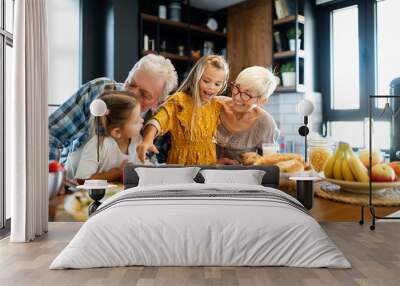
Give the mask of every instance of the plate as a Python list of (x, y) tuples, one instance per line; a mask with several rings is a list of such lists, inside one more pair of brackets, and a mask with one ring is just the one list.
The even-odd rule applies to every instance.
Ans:
[(210, 30), (215, 31), (217, 30), (218, 26), (218, 22), (213, 18), (209, 18), (206, 24), (206, 25)]
[(291, 177), (310, 177), (314, 174), (312, 170), (306, 170), (308, 171), (303, 171), (291, 173), (288, 173), (280, 172), (280, 178), (289, 179)]
[[(325, 178), (324, 180), (329, 182), (340, 186), (343, 191), (351, 192), (353, 193), (357, 193), (368, 194), (369, 192), (369, 183), (347, 181), (334, 179)], [(390, 188), (400, 188), (400, 181), (396, 181), (394, 182), (372, 182), (372, 190), (374, 193)]]

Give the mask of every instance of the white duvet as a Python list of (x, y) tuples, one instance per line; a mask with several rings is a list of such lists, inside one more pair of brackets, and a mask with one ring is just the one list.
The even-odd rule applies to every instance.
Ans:
[(278, 200), (249, 197), (200, 197), (144, 198), (129, 200), (120, 200), (140, 192), (178, 190), (196, 191), (205, 193), (209, 190), (226, 191), (263, 191), (272, 196), (278, 195), (292, 202), (299, 204), (295, 199), (278, 190), (261, 186), (230, 184), (184, 184), (177, 185), (135, 187), (117, 194), (104, 202), (100, 207), (97, 214), (93, 215), (81, 228), (72, 240), (51, 264), (50, 269), (108, 267), (135, 265), (158, 266), (278, 266), (351, 268), (350, 264), (316, 221), (309, 215), (298, 208)]

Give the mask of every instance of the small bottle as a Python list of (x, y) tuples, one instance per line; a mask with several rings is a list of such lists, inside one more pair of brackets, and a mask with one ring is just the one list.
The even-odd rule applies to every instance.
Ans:
[(144, 34), (143, 45), (143, 50), (145, 51), (149, 50), (149, 36), (146, 34)]
[(284, 133), (281, 133), (278, 138), (276, 142), (277, 144), (277, 149), (279, 153), (285, 153), (286, 151), (286, 145), (285, 138), (283, 134)]
[(159, 18), (164, 19), (168, 18), (167, 17), (167, 7), (164, 5), (159, 5), (158, 14)]

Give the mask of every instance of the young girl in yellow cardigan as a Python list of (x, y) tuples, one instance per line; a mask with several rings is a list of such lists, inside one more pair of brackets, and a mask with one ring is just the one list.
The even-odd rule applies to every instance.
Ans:
[(200, 58), (190, 72), (188, 76), (178, 89), (176, 93), (169, 97), (165, 104), (161, 107), (159, 111), (148, 123), (144, 130), (143, 142), (137, 146), (137, 153), (139, 158), (143, 163), (147, 151), (158, 152), (153, 143), (155, 137), (170, 132), (171, 136), (171, 148), (168, 154), (167, 163), (172, 164), (194, 165), (211, 164), (216, 164), (216, 153), (215, 136), (220, 119), (220, 112), (222, 105), (216, 97), (224, 92), (227, 86), (227, 82), (229, 75), (229, 69), (227, 64), (222, 57), (214, 55), (210, 55)]

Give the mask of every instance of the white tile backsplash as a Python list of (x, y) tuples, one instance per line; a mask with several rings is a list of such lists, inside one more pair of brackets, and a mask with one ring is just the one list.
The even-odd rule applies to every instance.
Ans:
[(294, 104), (282, 104), (279, 109), (280, 113), (293, 113), (297, 112), (297, 106)]
[(279, 94), (275, 94), (269, 98), (269, 103), (263, 108), (273, 116), (279, 127), (283, 136), (284, 136), (288, 152), (295, 152), (304, 154), (304, 137), (301, 137), (298, 133), (298, 128), (303, 125), (303, 119), (301, 115), (297, 113), (297, 104), (304, 98), (311, 99), (314, 103), (315, 107), (314, 111), (309, 120), (309, 126), (310, 130), (314, 130), (319, 127), (322, 122), (322, 97), (320, 93), (309, 93), (305, 94), (301, 93), (283, 93)]

